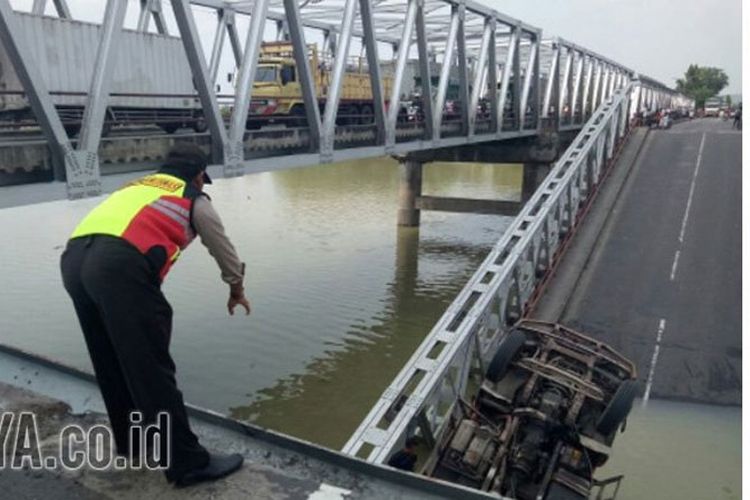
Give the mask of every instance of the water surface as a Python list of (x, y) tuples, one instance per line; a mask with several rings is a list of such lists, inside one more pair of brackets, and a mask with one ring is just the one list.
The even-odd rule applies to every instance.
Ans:
[[(398, 169), (395, 160), (377, 159), (219, 180), (208, 189), (247, 268), (246, 289), (254, 310), (250, 317), (226, 315), (227, 288), (219, 279), (219, 270), (200, 243), (194, 242), (171, 272), (163, 288), (175, 311), (172, 351), (178, 367), (178, 379), (188, 401), (333, 447), (340, 447), (510, 222), (508, 217), (425, 212), (421, 229), (396, 228)], [(0, 272), (6, 285), (0, 291), (0, 328), (4, 342), (89, 370), (90, 366), (73, 311), (60, 282), (58, 264), (63, 245), (75, 225), (98, 200), (56, 202), (0, 210), (0, 222), (9, 243), (0, 249)], [(424, 194), (518, 199), (522, 172), (519, 166), (435, 165), (425, 168)]]

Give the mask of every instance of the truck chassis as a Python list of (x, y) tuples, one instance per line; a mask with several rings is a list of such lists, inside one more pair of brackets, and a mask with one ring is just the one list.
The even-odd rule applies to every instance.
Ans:
[(484, 379), (473, 402), (459, 400), (453, 410), (447, 431), (438, 440), (435, 450), (425, 466), (428, 475), (520, 500), (584, 500), (594, 493), (603, 499), (606, 490), (614, 490), (609, 498), (615, 497), (623, 476), (618, 476), (602, 481), (594, 479), (594, 471), (608, 460), (616, 433), (624, 426), (638, 389), (634, 364), (607, 345), (561, 325), (533, 320), (522, 320), (504, 337), (486, 371)]

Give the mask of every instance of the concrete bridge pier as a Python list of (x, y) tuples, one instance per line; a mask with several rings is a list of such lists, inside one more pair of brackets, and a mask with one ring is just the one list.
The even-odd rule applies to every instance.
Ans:
[[(548, 174), (552, 165), (575, 138), (577, 131), (546, 131), (539, 136), (521, 137), (510, 140), (421, 151), (398, 157), (400, 175), (398, 225), (405, 227), (417, 227), (420, 223), (420, 211), (425, 210), (461, 213), (473, 213), (515, 216), (524, 204), (532, 195)], [(523, 164), (523, 177), (520, 202), (516, 200), (490, 200), (466, 198), (427, 196), (422, 195), (422, 171), (425, 164), (432, 162), (448, 162), (503, 163)]]
[[(453, 197), (427, 196), (422, 194), (423, 166), (433, 160), (417, 156), (411, 156), (405, 157), (399, 157), (399, 205), (397, 222), (399, 227), (418, 227), (420, 223), (420, 214), (422, 210), (458, 213), (491, 214), (513, 216), (518, 213), (523, 203), (516, 200), (496, 200)], [(528, 196), (521, 201), (528, 199), (544, 178), (549, 171), (549, 164), (543, 163), (532, 163), (524, 169), (524, 190), (528, 190)]]
[(417, 199), (421, 196), (422, 188), (422, 182), (423, 162), (410, 158), (401, 158), (399, 166), (399, 197), (398, 226), (409, 227), (415, 227), (419, 226), (420, 220), (420, 211), (417, 207)]

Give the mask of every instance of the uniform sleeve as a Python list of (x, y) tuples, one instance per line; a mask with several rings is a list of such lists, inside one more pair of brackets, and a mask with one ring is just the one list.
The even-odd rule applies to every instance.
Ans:
[(208, 198), (201, 196), (194, 201), (192, 222), (193, 226), (201, 240), (202, 244), (207, 248), (210, 254), (216, 261), (221, 271), (221, 279), (229, 285), (241, 285), (244, 278), (244, 263), (241, 262), (233, 245), (227, 236), (219, 215)]

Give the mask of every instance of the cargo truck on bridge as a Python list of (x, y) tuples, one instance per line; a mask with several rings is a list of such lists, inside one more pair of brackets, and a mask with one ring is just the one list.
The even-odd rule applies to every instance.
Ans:
[[(258, 128), (264, 125), (276, 123), (290, 126), (305, 126), (307, 122), (301, 84), (291, 42), (263, 42), (261, 49), (253, 87), (247, 128)], [(347, 64), (341, 88), (341, 95), (337, 118), (337, 125), (365, 125), (374, 123), (374, 105), (369, 70), (363, 58), (356, 58), (353, 63)], [(314, 82), (316, 97), (321, 114), (325, 107), (331, 84), (331, 61), (321, 55), (315, 44), (308, 44), (308, 58)], [(392, 78), (386, 75), (382, 80), (384, 96), (390, 96), (392, 85)]]
[[(104, 136), (111, 127), (121, 125), (157, 125), (169, 134), (181, 127), (190, 127), (199, 132), (206, 130), (200, 101), (196, 93), (189, 64), (180, 38), (125, 29), (118, 44), (117, 59), (112, 77), (111, 91), (103, 129)], [(28, 50), (41, 75), (68, 135), (74, 135), (80, 130), (101, 33), (101, 25), (74, 20), (16, 12), (15, 15)], [(0, 124), (7, 128), (17, 128), (36, 125), (36, 120), (10, 58), (4, 47), (0, 44)]]
[[(125, 125), (158, 126), (169, 134), (184, 126), (203, 133), (207, 127), (181, 40), (177, 37), (123, 29), (117, 57), (103, 130), (105, 136), (113, 126)], [(100, 36), (101, 25), (74, 20), (17, 12), (16, 16), (30, 51), (68, 134), (73, 136), (80, 130)], [(277, 123), (289, 126), (305, 126), (306, 120), (301, 87), (291, 42), (265, 42), (262, 46), (255, 79), (247, 124), (249, 129)], [(374, 124), (374, 107), (368, 67), (362, 58), (356, 58), (345, 70), (337, 121), (338, 125)], [(0, 126), (17, 129), (37, 124), (8, 52), (0, 45)], [(308, 53), (319, 107), (323, 110), (329, 93), (331, 82), (331, 61), (321, 55), (313, 43)], [(387, 76), (382, 78), (384, 96), (391, 96), (392, 78)]]

